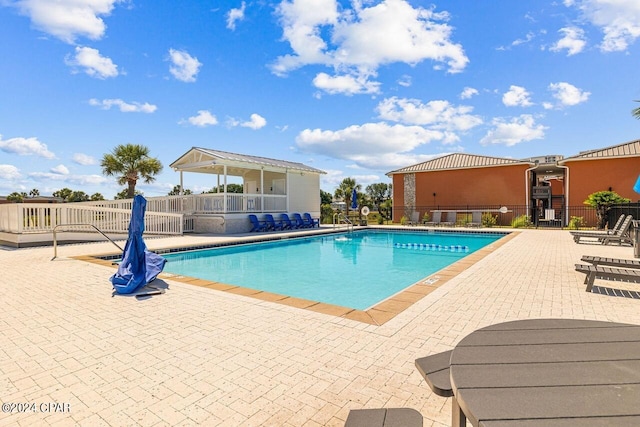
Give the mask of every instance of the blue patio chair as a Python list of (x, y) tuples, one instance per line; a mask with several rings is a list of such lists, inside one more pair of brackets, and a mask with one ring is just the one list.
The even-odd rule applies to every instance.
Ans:
[(265, 221), (269, 230), (283, 230), (284, 228), (284, 224), (280, 221), (276, 222), (272, 214), (265, 214)]
[(268, 231), (268, 226), (266, 222), (264, 221), (260, 221), (257, 217), (256, 215), (252, 214), (249, 215), (249, 220), (250, 220), (253, 227), (249, 232), (253, 232)]
[(297, 228), (310, 228), (311, 226), (304, 221), (302, 217), (299, 213), (293, 213), (292, 216), (294, 221), (296, 222)]
[(303, 216), (305, 223), (309, 225), (309, 228), (313, 228), (317, 226), (319, 229), (320, 224), (319, 223), (319, 219), (315, 219), (311, 217), (310, 213), (304, 213)]
[(291, 220), (287, 213), (282, 213), (281, 216), (281, 221), (284, 225), (284, 229), (293, 229), (298, 228), (297, 223)]

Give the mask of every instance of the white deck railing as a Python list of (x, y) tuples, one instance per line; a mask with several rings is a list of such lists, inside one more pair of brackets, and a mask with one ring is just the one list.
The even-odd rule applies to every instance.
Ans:
[[(23, 204), (6, 204), (0, 205), (0, 231), (14, 233), (33, 233), (52, 232), (56, 226), (68, 224), (88, 224), (96, 227), (104, 232), (121, 233), (127, 233), (131, 215), (131, 209), (120, 209), (95, 206), (79, 203), (49, 204), (21, 203)], [(146, 211), (145, 216), (145, 232), (153, 234), (183, 234), (183, 214), (152, 212)], [(79, 230), (79, 227), (74, 227), (74, 230)]]
[[(267, 212), (287, 212), (287, 195), (273, 195), (230, 193), (204, 193), (206, 194), (175, 196), (154, 197), (147, 199), (147, 212), (167, 212), (189, 214), (213, 214), (236, 213)], [(131, 210), (132, 199), (120, 200), (88, 202), (82, 202), (88, 205)]]
[[(287, 212), (287, 195), (242, 194), (234, 193), (208, 193), (196, 195), (171, 196), (147, 198), (145, 221), (145, 232), (156, 234), (181, 234), (186, 231), (193, 231), (193, 215), (275, 212)], [(120, 200), (51, 204), (25, 203), (0, 205), (0, 232), (19, 233), (35, 233), (50, 232), (57, 226), (67, 224), (89, 224), (98, 228), (104, 232), (127, 232), (132, 206), (133, 199)]]

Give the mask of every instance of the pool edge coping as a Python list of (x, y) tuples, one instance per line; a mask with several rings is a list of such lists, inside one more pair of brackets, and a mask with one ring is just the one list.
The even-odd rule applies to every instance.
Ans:
[[(521, 232), (513, 230), (505, 233), (502, 237), (488, 245), (470, 254), (448, 266), (431, 274), (393, 295), (383, 300), (366, 310), (362, 310), (263, 291), (240, 286), (205, 280), (188, 276), (162, 272), (156, 278), (164, 280), (171, 280), (190, 285), (234, 294), (306, 310), (376, 326), (381, 326), (395, 317), (431, 293), (517, 236)], [(105, 254), (83, 255), (70, 257), (74, 259), (116, 269), (117, 264), (113, 262), (114, 256), (121, 257), (121, 255), (111, 252)], [(285, 239), (291, 238), (276, 235), (261, 239), (251, 240), (243, 240), (210, 245), (197, 245), (202, 249), (206, 246), (210, 248)], [(167, 254), (178, 247), (160, 249), (152, 251), (161, 254)], [(295, 235), (302, 238), (311, 234)], [(490, 234), (500, 234), (500, 232), (494, 232)], [(403, 227), (402, 230), (412, 230)], [(332, 230), (327, 230), (329, 235)]]

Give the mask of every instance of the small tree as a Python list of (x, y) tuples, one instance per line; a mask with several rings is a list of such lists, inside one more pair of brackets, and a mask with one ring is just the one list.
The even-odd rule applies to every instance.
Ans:
[(362, 185), (356, 183), (355, 179), (349, 177), (343, 179), (334, 193), (335, 198), (339, 200), (343, 200), (346, 205), (346, 213), (347, 217), (351, 206), (353, 189), (355, 188), (358, 193)]
[(66, 187), (52, 193), (53, 196), (61, 198), (64, 202), (68, 202), (68, 200), (72, 194), (73, 192), (74, 191)]
[[(169, 196), (178, 195), (180, 195), (181, 186), (178, 184), (179, 185), (175, 185), (172, 190), (168, 193)], [(190, 189), (186, 189), (183, 191), (183, 195), (188, 195), (192, 194), (192, 191)]]
[(7, 196), (7, 200), (13, 203), (21, 203), (23, 202), (25, 197), (26, 197), (26, 193), (22, 192), (13, 192)]
[(630, 199), (625, 198), (612, 191), (599, 191), (589, 195), (587, 199), (582, 203), (596, 209), (597, 226), (599, 229), (603, 229), (605, 225), (607, 213), (612, 205), (624, 203), (629, 203)]
[(127, 184), (127, 198), (132, 198), (136, 195), (135, 188), (138, 180), (142, 178), (146, 184), (155, 181), (155, 176), (161, 172), (163, 167), (161, 163), (158, 159), (150, 157), (148, 148), (142, 145), (130, 144), (116, 146), (112, 152), (104, 155), (101, 162), (102, 172), (107, 176), (116, 176), (119, 185)]
[(320, 193), (321, 206), (326, 204), (330, 205), (332, 203), (333, 199), (331, 193), (324, 191), (321, 188)]

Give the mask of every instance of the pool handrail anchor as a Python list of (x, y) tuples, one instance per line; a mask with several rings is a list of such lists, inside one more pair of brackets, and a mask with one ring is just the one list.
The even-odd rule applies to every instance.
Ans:
[(96, 226), (92, 224), (86, 224), (76, 223), (74, 224), (60, 224), (56, 225), (53, 229), (53, 240), (54, 256), (51, 261), (55, 260), (57, 257), (57, 239), (56, 232), (58, 227), (65, 227), (82, 226), (87, 227), (85, 226), (93, 227), (96, 231), (102, 235), (114, 245), (121, 251), (123, 251), (123, 249), (108, 236)]
[[(348, 229), (349, 232), (353, 232), (353, 224), (345, 215), (340, 212), (338, 212), (333, 214), (333, 228), (335, 228), (336, 224), (340, 224), (340, 220), (341, 222), (347, 225)], [(336, 217), (338, 220), (338, 222), (336, 222)]]

